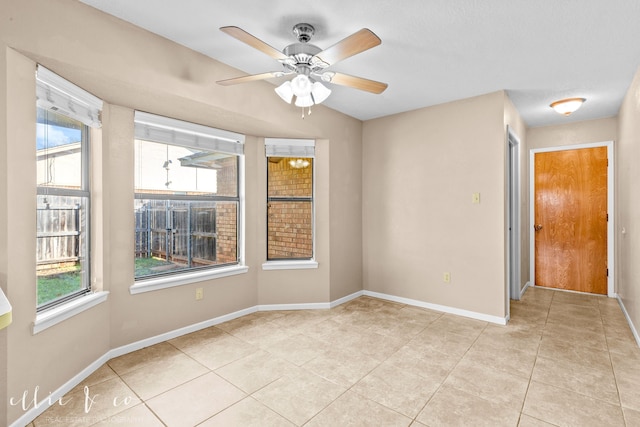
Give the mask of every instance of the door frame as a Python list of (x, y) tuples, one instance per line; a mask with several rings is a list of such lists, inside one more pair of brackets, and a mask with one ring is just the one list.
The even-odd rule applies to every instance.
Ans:
[(511, 127), (507, 126), (507, 229), (507, 278), (508, 276), (507, 314), (510, 314), (509, 310), (510, 304), (509, 300), (520, 300), (522, 291), (521, 266), (521, 244), (522, 240), (521, 219), (521, 210), (520, 206), (521, 194), (520, 151), (521, 146), (519, 137)]
[(564, 146), (553, 147), (534, 149), (530, 149), (529, 168), (529, 182), (530, 186), (529, 197), (529, 215), (530, 269), (530, 283), (535, 287), (535, 233), (533, 227), (535, 220), (535, 153), (571, 150), (588, 148), (607, 147), (607, 156), (608, 160), (607, 175), (607, 212), (608, 216), (607, 229), (607, 264), (608, 268), (607, 287), (607, 297), (615, 297), (615, 265), (614, 261), (615, 251), (615, 227), (614, 182), (615, 173), (614, 162), (614, 141), (603, 141), (605, 142), (588, 143)]

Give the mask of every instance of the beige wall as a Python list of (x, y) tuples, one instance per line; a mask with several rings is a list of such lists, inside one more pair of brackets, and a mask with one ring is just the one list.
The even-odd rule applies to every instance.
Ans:
[(531, 128), (527, 131), (527, 145), (528, 149), (535, 149), (574, 145), (579, 144), (609, 141), (614, 141), (617, 136), (617, 118), (608, 118), (578, 122), (561, 125)]
[[(505, 317), (505, 165), (504, 92), (490, 94), (365, 122), (363, 134), (363, 257), (365, 289), (500, 317)], [(451, 284), (443, 283), (443, 272), (451, 272)], [(480, 204), (472, 204), (472, 193), (480, 193)]]
[[(638, 168), (638, 159), (640, 159), (640, 96), (640, 70), (638, 70), (626, 95), (619, 113), (619, 128), (616, 158), (617, 182), (617, 222), (616, 226), (617, 240), (616, 264), (617, 268), (617, 292), (620, 296), (637, 332), (640, 333), (640, 228), (635, 228), (640, 217), (640, 193), (637, 186), (640, 181), (640, 168)], [(627, 233), (622, 233), (623, 228)]]
[[(0, 231), (0, 284), (13, 306), (14, 323), (6, 329), (6, 362), (0, 357), (2, 393), (13, 398), (38, 386), (43, 399), (111, 349), (258, 304), (276, 304), (328, 302), (362, 289), (361, 236), (361, 166), (362, 123), (322, 106), (314, 107), (313, 114), (301, 121), (298, 109), (282, 102), (273, 92), (272, 84), (261, 82), (234, 87), (215, 86), (214, 81), (237, 75), (238, 71), (72, 0), (10, 0), (0, 3), (0, 78)], [(247, 134), (246, 145), (246, 259), (250, 271), (246, 274), (131, 296), (128, 289), (133, 283), (133, 114), (136, 109)], [(108, 301), (33, 336), (30, 329), (35, 317), (35, 161), (35, 67), (39, 63), (105, 100), (103, 128), (94, 139), (93, 224), (98, 237), (93, 245), (95, 288), (110, 291)], [(294, 271), (261, 271), (266, 255), (264, 236), (266, 162), (262, 137), (317, 138), (316, 228), (318, 269)], [(0, 426), (23, 415), (21, 408), (8, 406), (5, 419), (4, 402), (0, 414)], [(195, 302), (194, 287), (203, 287), (205, 299)], [(50, 360), (56, 359), (56, 369), (51, 369)], [(339, 258), (328, 253), (335, 248)]]

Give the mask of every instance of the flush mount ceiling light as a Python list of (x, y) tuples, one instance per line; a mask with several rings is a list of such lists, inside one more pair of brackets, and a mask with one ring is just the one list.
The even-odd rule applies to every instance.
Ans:
[(316, 30), (309, 24), (303, 23), (293, 26), (293, 32), (299, 41), (286, 47), (281, 52), (240, 28), (234, 26), (222, 27), (220, 30), (242, 42), (276, 59), (283, 66), (283, 71), (276, 71), (218, 81), (220, 85), (230, 85), (291, 75), (296, 75), (293, 79), (285, 82), (276, 88), (275, 92), (287, 103), (292, 103), (294, 95), (296, 107), (309, 108), (313, 105), (323, 103), (331, 95), (331, 90), (320, 82), (342, 85), (377, 94), (381, 93), (387, 88), (388, 84), (325, 70), (331, 65), (376, 46), (382, 42), (373, 32), (365, 28), (357, 32), (324, 50), (309, 43)]
[(563, 115), (568, 116), (574, 112), (579, 109), (586, 100), (585, 98), (569, 98), (560, 100), (550, 103), (550, 107), (554, 109), (558, 113)]

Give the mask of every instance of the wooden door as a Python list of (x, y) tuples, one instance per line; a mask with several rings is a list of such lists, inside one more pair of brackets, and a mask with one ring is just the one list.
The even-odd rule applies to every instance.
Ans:
[(607, 147), (592, 148), (536, 153), (534, 174), (535, 186), (534, 228), (535, 232), (535, 284), (540, 286), (600, 294), (607, 294), (607, 174), (608, 167)]

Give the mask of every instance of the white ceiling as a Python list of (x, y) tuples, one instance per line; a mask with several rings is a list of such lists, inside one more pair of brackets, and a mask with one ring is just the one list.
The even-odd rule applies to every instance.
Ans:
[[(281, 70), (280, 66), (275, 60), (219, 31), (218, 27), (236, 25), (279, 50), (296, 41), (290, 30), (298, 22), (308, 22), (317, 29), (311, 44), (326, 48), (364, 27), (369, 28), (383, 40), (381, 45), (331, 66), (330, 70), (388, 83), (389, 87), (382, 95), (376, 95), (345, 87), (329, 85), (333, 91), (325, 105), (361, 120), (365, 120), (505, 89), (529, 126), (541, 126), (613, 116), (617, 114), (623, 97), (640, 63), (640, 0), (302, 0), (242, 0), (224, 1), (202, 0), (80, 0), (85, 3), (251, 74)], [(569, 117), (560, 116), (547, 107), (553, 100), (573, 96), (584, 97), (588, 100), (581, 109)], [(247, 85), (265, 84), (259, 81)]]

